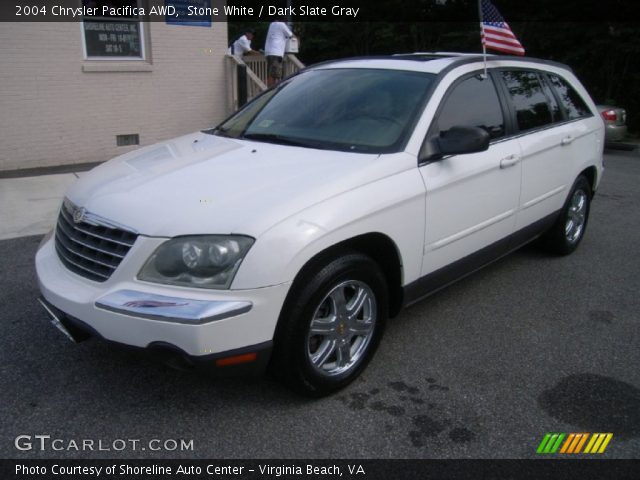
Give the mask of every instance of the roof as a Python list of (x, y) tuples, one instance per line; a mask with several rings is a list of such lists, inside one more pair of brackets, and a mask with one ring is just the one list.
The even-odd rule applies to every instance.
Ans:
[[(383, 56), (354, 57), (329, 61), (309, 66), (308, 69), (323, 68), (374, 68), (417, 71), (437, 74), (461, 65), (483, 61), (483, 55), (475, 53), (439, 52), (418, 52)], [(488, 55), (486, 57), (488, 67), (496, 66), (505, 62), (518, 62), (535, 63), (564, 69), (571, 71), (570, 67), (556, 62), (528, 57), (499, 55)]]

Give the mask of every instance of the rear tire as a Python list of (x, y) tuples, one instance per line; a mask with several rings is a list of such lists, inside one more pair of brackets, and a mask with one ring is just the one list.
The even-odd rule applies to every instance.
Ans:
[(586, 177), (581, 174), (576, 180), (558, 218), (552, 227), (547, 231), (543, 237), (543, 241), (546, 248), (551, 252), (560, 255), (567, 255), (573, 252), (577, 248), (585, 234), (589, 216), (592, 193), (590, 184)]
[(374, 354), (383, 333), (388, 313), (388, 292), (385, 278), (376, 262), (366, 255), (355, 252), (345, 252), (304, 269), (293, 285), (279, 319), (271, 365), (272, 373), (298, 392), (308, 396), (318, 397), (327, 395), (344, 387), (360, 375)]

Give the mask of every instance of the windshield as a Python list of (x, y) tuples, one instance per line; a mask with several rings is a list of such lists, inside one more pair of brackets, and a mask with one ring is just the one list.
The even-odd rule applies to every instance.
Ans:
[(376, 69), (323, 69), (303, 72), (255, 99), (212, 132), (216, 135), (315, 148), (373, 153), (396, 152), (410, 133), (415, 118), (423, 105), (434, 75), (420, 72)]

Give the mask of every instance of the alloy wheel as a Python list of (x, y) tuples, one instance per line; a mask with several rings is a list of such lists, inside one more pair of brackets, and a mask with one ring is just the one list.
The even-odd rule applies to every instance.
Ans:
[(362, 359), (373, 337), (377, 316), (377, 305), (375, 295), (369, 286), (360, 281), (349, 280), (341, 283), (332, 288), (319, 304), (315, 311), (311, 321), (307, 338), (307, 355), (314, 370), (324, 376), (334, 376), (341, 375), (355, 367)]

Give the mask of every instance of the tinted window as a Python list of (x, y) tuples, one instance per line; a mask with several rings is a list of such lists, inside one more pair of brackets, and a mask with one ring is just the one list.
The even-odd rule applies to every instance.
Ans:
[(454, 88), (446, 99), (438, 118), (438, 128), (441, 133), (455, 126), (477, 126), (486, 130), (493, 139), (504, 135), (505, 131), (504, 120), (497, 93), (491, 78), (483, 79), (478, 76), (466, 78)]
[(519, 71), (503, 71), (502, 75), (515, 107), (518, 126), (521, 131), (543, 126), (553, 123), (553, 115), (547, 97), (544, 92), (540, 79), (535, 72)]
[(569, 119), (574, 119), (590, 115), (591, 113), (583, 100), (577, 92), (563, 79), (555, 75), (549, 75), (550, 80), (558, 95), (567, 113)]
[(561, 109), (548, 83), (542, 79), (542, 84), (544, 92), (551, 110), (552, 118), (552, 122), (559, 122), (563, 120)]

